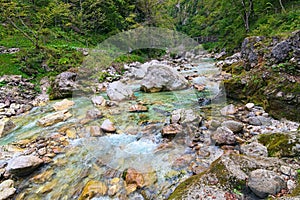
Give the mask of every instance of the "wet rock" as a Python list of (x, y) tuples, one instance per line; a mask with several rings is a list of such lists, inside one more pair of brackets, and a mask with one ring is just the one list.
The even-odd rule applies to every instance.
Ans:
[(220, 127), (213, 133), (212, 138), (216, 143), (218, 145), (234, 145), (236, 142), (236, 138), (234, 134), (229, 128), (225, 127)]
[(100, 96), (96, 96), (94, 97), (93, 97), (91, 101), (92, 101), (92, 103), (96, 106), (104, 106), (106, 101), (104, 98), (105, 97)]
[(107, 119), (102, 123), (101, 128), (104, 132), (115, 132), (116, 130), (116, 129), (113, 123), (108, 119)]
[(129, 111), (130, 112), (147, 112), (148, 110), (149, 109), (145, 106), (138, 104), (130, 106)]
[(53, 106), (53, 108), (56, 110), (54, 111), (59, 111), (68, 109), (74, 105), (76, 103), (73, 101), (71, 101), (67, 99), (65, 99), (59, 102), (56, 102)]
[(8, 134), (10, 130), (11, 131), (16, 126), (10, 119), (4, 118), (5, 119), (0, 119), (0, 137), (2, 137)]
[(269, 156), (268, 155), (267, 147), (266, 147), (263, 145), (257, 142), (251, 142), (253, 143), (242, 145), (241, 146), (241, 153), (242, 153), (248, 156), (265, 157)]
[(281, 191), (282, 189), (286, 188), (286, 185), (283, 179), (276, 173), (275, 172), (263, 169), (259, 169), (252, 171), (249, 176), (248, 186), (258, 197), (263, 198), (267, 197), (269, 194), (274, 195), (275, 195)]
[(86, 118), (89, 119), (98, 119), (102, 117), (103, 117), (102, 112), (97, 109), (91, 109), (93, 110), (88, 110), (86, 113)]
[(45, 126), (50, 126), (59, 122), (65, 121), (66, 120), (72, 116), (72, 114), (66, 110), (62, 110), (64, 111), (59, 111), (48, 115), (44, 117), (39, 120), (38, 120), (37, 124), (40, 126), (47, 127)]
[(53, 175), (54, 174), (54, 170), (52, 169), (48, 170), (47, 170), (43, 172), (40, 174), (36, 175), (31, 179), (34, 183), (39, 184), (45, 183), (46, 181), (50, 180), (50, 179)]
[(103, 136), (103, 133), (100, 127), (98, 126), (90, 126), (86, 128), (88, 130), (86, 131), (90, 133), (90, 136), (94, 137), (98, 137)]
[(8, 199), (13, 195), (15, 194), (16, 190), (14, 187), (14, 181), (9, 179), (10, 180), (7, 180), (3, 181), (0, 185), (0, 200), (4, 200)]
[(72, 128), (68, 128), (65, 132), (67, 137), (71, 139), (73, 139), (77, 138), (77, 132), (75, 128), (73, 126)]
[(233, 104), (229, 104), (231, 105), (226, 106), (220, 110), (221, 114), (225, 116), (227, 115), (231, 115), (236, 113), (237, 111), (237, 110)]
[(201, 123), (202, 119), (202, 117), (195, 113), (193, 110), (189, 109), (185, 110), (186, 109), (179, 109), (172, 112), (171, 121), (174, 125), (174, 123), (179, 123), (188, 134), (192, 134), (193, 133), (199, 128), (199, 124)]
[(227, 127), (228, 128), (235, 133), (239, 132), (243, 130), (243, 123), (231, 120), (227, 120), (229, 121), (226, 121), (221, 124), (223, 127)]
[(76, 83), (75, 80), (77, 76), (77, 74), (72, 72), (64, 72), (60, 74), (59, 74), (54, 81), (54, 82), (51, 83), (51, 88), (52, 88), (49, 96), (51, 100), (52, 99), (60, 99), (70, 97), (72, 97), (73, 91), (76, 87)]
[(102, 196), (106, 195), (108, 189), (105, 183), (98, 181), (94, 180), (90, 180), (85, 186), (79, 198), (79, 200), (93, 199), (91, 198), (98, 196)]
[(148, 68), (146, 75), (142, 80), (141, 91), (148, 92), (149, 92), (171, 91), (184, 89), (188, 87), (188, 83), (183, 76), (179, 74), (176, 70), (173, 70), (170, 66), (164, 65), (153, 65)]
[(220, 122), (216, 120), (213, 120), (209, 121), (208, 125), (209, 123), (209, 128), (213, 130), (215, 130), (219, 127), (221, 126), (221, 122)]
[(183, 129), (181, 125), (177, 124), (171, 124), (169, 125), (168, 125), (164, 127), (163, 126), (162, 132), (162, 136), (165, 137), (172, 137), (180, 133), (182, 133)]
[(142, 174), (136, 170), (132, 168), (130, 168), (126, 170), (125, 181), (128, 184), (135, 184), (138, 188), (142, 188), (143, 187), (145, 182), (144, 178)]
[(43, 164), (43, 160), (42, 160), (39, 158), (38, 157), (29, 155), (30, 156), (21, 156), (14, 158), (8, 162), (6, 169), (9, 173), (19, 176), (23, 176), (27, 175), (31, 173), (42, 164)]
[(107, 94), (110, 100), (115, 101), (119, 101), (133, 99), (134, 97), (133, 91), (126, 85), (120, 81), (115, 81), (117, 82), (110, 83), (107, 88)]

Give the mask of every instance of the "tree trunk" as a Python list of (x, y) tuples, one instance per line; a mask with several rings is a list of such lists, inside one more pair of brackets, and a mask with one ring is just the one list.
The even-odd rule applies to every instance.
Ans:
[(280, 5), (283, 12), (286, 13), (286, 11), (283, 5), (282, 0), (279, 0)]

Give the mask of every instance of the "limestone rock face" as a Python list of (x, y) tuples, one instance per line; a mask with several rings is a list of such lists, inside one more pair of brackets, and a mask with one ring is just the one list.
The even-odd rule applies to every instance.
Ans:
[(141, 90), (145, 92), (151, 92), (170, 91), (179, 90), (184, 89), (188, 87), (188, 83), (183, 76), (169, 66), (165, 65), (154, 65), (149, 67), (144, 78), (142, 80)]
[(30, 155), (28, 156), (21, 156), (14, 158), (8, 162), (8, 164), (6, 168), (6, 170), (12, 174), (19, 176), (23, 176), (27, 175), (31, 173), (43, 163), (43, 160), (35, 156)]

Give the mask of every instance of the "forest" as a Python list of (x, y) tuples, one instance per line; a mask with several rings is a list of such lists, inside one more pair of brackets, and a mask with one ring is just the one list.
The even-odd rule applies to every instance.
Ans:
[[(299, 28), (299, 1), (288, 0), (270, 1), (266, 0), (260, 1), (253, 0), (225, 1), (195, 0), (191, 1), (181, 0), (177, 1), (171, 0), (139, 0), (135, 1), (123, 0), (114, 1), (92, 0), (73, 0), (63, 1), (59, 0), (21, 1), (14, 0), (10, 1), (1, 0), (0, 31), (0, 46), (11, 47), (21, 47), (21, 52), (14, 55), (0, 54), (1, 67), (0, 74), (18, 74), (36, 76), (44, 76), (44, 74), (60, 72), (72, 67), (78, 67), (82, 61), (82, 57), (77, 53), (76, 48), (89, 48), (94, 47), (110, 36), (121, 32), (139, 27), (161, 27), (179, 31), (184, 33), (191, 37), (206, 36), (213, 36), (218, 38), (217, 42), (205, 43), (204, 47), (210, 51), (217, 52), (223, 50), (233, 52), (241, 48), (241, 43), (246, 36), (256, 35), (271, 36), (279, 35), (283, 37), (289, 33)], [(41, 69), (40, 65), (47, 66)]]

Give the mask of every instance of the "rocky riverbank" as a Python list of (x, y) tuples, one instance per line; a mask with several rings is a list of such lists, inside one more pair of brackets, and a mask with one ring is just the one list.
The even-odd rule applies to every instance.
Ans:
[(300, 67), (300, 44), (299, 40), (300, 36), (300, 31), (296, 31), (286, 38), (278, 37), (269, 38), (263, 37), (250, 37), (245, 39), (242, 45), (240, 53), (237, 53), (216, 64), (225, 71), (233, 74), (232, 77), (224, 82), (228, 97), (237, 100), (246, 102), (250, 101), (262, 106), (273, 116), (279, 119), (285, 118), (297, 121), (300, 121), (300, 115), (299, 111), (300, 107)]
[(224, 96), (221, 80), (231, 78), (230, 74), (220, 71), (205, 54), (196, 55), (188, 52), (180, 58), (175, 59), (167, 58), (160, 61), (154, 60), (145, 64), (135, 63), (125, 66), (126, 72), (122, 77), (117, 76), (112, 68), (107, 71), (114, 78), (102, 83), (88, 78), (80, 79), (80, 72), (65, 72), (59, 75), (50, 83), (52, 87), (49, 91), (53, 98), (74, 98), (50, 102), (18, 116), (10, 116), (3, 129), (6, 133), (1, 138), (0, 161), (1, 182), (0, 187), (0, 199), (49, 199), (91, 199), (95, 197), (126, 199), (248, 199), (267, 198), (267, 196), (291, 198), (299, 197), (299, 158), (300, 150), (299, 123), (274, 119), (261, 107), (252, 103), (229, 103)]

